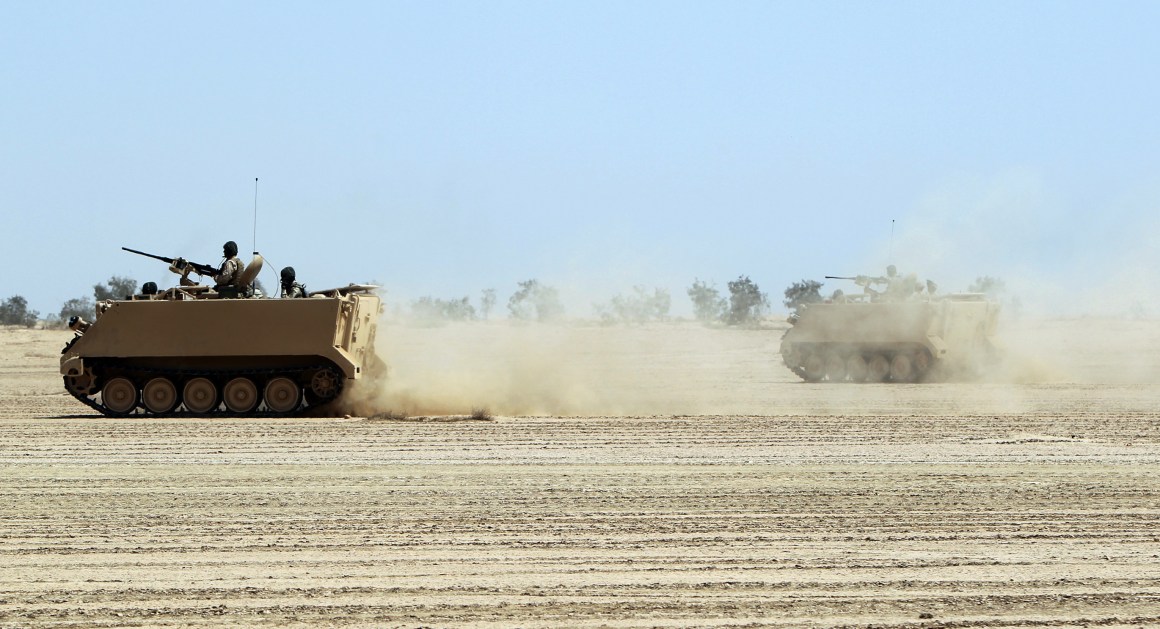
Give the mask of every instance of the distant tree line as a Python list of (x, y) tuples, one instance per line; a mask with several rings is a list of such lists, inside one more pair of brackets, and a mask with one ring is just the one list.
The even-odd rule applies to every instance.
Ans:
[(425, 296), (411, 303), (411, 313), (414, 318), (430, 321), (441, 320), (453, 321), (474, 320), (477, 316), (475, 307), (471, 305), (468, 297), (449, 300)]
[(820, 290), (823, 285), (822, 283), (814, 280), (803, 280), (799, 282), (795, 282), (789, 287), (785, 289), (783, 304), (790, 310), (799, 315), (802, 308), (810, 304), (824, 301), (820, 294)]
[[(699, 322), (732, 325), (754, 324), (769, 312), (768, 296), (746, 275), (727, 283), (728, 296), (723, 296), (715, 286), (698, 279), (686, 291), (694, 306), (694, 316)], [(615, 295), (609, 301), (593, 304), (593, 309), (600, 322), (607, 325), (626, 324), (634, 325), (669, 320), (672, 303), (671, 293), (665, 288), (635, 285), (630, 292)], [(552, 322), (564, 318), (565, 310), (556, 288), (534, 279), (518, 282), (518, 288), (507, 301), (509, 318), (524, 321)], [(478, 310), (471, 304), (469, 298), (445, 299), (427, 296), (411, 301), (411, 315), (416, 319), (429, 322), (487, 320), (496, 301), (496, 289), (483, 290)]]
[(632, 292), (626, 295), (620, 294), (613, 297), (608, 303), (594, 304), (594, 309), (601, 322), (607, 325), (620, 323), (635, 324), (642, 324), (652, 321), (663, 321), (668, 319), (671, 305), (671, 297), (667, 289), (655, 288), (650, 292), (645, 286), (639, 285), (633, 287)]
[(691, 286), (687, 289), (687, 293), (693, 304), (695, 318), (704, 323), (723, 323), (727, 325), (742, 325), (755, 323), (768, 313), (770, 308), (767, 295), (761, 291), (758, 285), (747, 276), (743, 275), (727, 283), (729, 294), (727, 298), (713, 285), (696, 278)]
[[(742, 276), (728, 283), (729, 297), (722, 296), (715, 287), (698, 279), (687, 291), (693, 303), (697, 320), (737, 325), (754, 322), (769, 311), (768, 298), (749, 277)], [(594, 304), (594, 309), (601, 322), (607, 324), (638, 324), (669, 319), (672, 300), (669, 290), (636, 285), (628, 294), (617, 294), (605, 303)], [(450, 299), (425, 296), (410, 302), (410, 315), (417, 320), (431, 322), (488, 320), (493, 314), (497, 301), (496, 288), (482, 290), (477, 307), (468, 296)], [(507, 299), (508, 318), (524, 321), (550, 322), (562, 319), (566, 312), (556, 288), (534, 279), (518, 282), (518, 289)], [(125, 299), (137, 293), (137, 281), (130, 278), (114, 276), (105, 282), (93, 286), (93, 294), (67, 300), (58, 313), (47, 316), (46, 323), (51, 327), (63, 327), (72, 317), (93, 318), (96, 303), (112, 299)], [(0, 304), (0, 324), (34, 327), (39, 319), (39, 313), (28, 309), (26, 299), (14, 295)]]
[[(488, 320), (490, 318), (497, 301), (497, 291), (492, 287), (481, 292), (478, 310), (471, 302), (468, 296), (452, 299), (425, 296), (411, 302), (410, 315), (416, 320), (428, 322)], [(507, 306), (510, 318), (519, 320), (548, 322), (561, 319), (565, 312), (557, 290), (535, 279), (518, 282), (518, 290), (509, 298)]]
[(0, 305), (0, 324), (7, 325), (15, 325), (27, 327), (34, 327), (39, 319), (39, 315), (38, 311), (28, 309), (27, 301), (24, 297), (17, 295), (5, 299)]
[[(93, 297), (84, 296), (67, 300), (62, 306), (59, 312), (50, 314), (46, 317), (45, 322), (48, 327), (63, 327), (74, 316), (92, 319), (95, 315), (95, 303), (111, 299), (123, 299), (135, 294), (137, 287), (136, 280), (113, 275), (106, 283), (93, 285)], [(0, 306), (0, 325), (19, 325), (33, 328), (39, 320), (39, 312), (28, 308), (24, 297), (18, 295), (7, 298)]]
[[(755, 324), (770, 312), (769, 298), (749, 276), (742, 275), (726, 284), (727, 294), (723, 294), (714, 284), (696, 278), (686, 291), (693, 307), (694, 318), (702, 323), (738, 326)], [(606, 302), (593, 304), (593, 311), (603, 324), (639, 324), (669, 320), (672, 299), (668, 289), (635, 285), (630, 292), (616, 295)], [(431, 322), (472, 321), (487, 320), (492, 317), (498, 300), (496, 288), (481, 291), (477, 306), (468, 296), (450, 299), (426, 296), (410, 302), (410, 314), (415, 320)], [(557, 289), (536, 279), (517, 282), (517, 288), (507, 301), (508, 318), (523, 321), (551, 322), (562, 319), (566, 313)], [(66, 300), (58, 313), (50, 314), (45, 321), (49, 327), (62, 327), (72, 316), (93, 318), (96, 303), (111, 299), (122, 299), (137, 293), (137, 282), (130, 278), (114, 276), (103, 283), (94, 285), (92, 295)], [(25, 299), (18, 295), (0, 302), (0, 324), (34, 327), (39, 319), (39, 312), (29, 309)], [(783, 304), (795, 313), (808, 304), (822, 301), (821, 282), (804, 279), (785, 289)], [(1003, 280), (981, 276), (970, 288), (971, 292), (1000, 293), (1004, 290)]]

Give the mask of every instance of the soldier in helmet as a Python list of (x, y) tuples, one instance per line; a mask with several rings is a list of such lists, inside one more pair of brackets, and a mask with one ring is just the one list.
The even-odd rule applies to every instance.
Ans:
[(159, 292), (158, 288), (155, 282), (149, 281), (142, 284), (141, 293), (130, 296), (132, 300), (146, 300), (153, 299)]
[(886, 286), (884, 298), (888, 301), (905, 301), (911, 297), (914, 291), (914, 287), (917, 282), (917, 278), (913, 273), (905, 277), (899, 275), (894, 265), (887, 265), (887, 275), (885, 279)]
[[(863, 288), (866, 298), (872, 301), (902, 301), (908, 298), (913, 289), (913, 281), (907, 283), (897, 272), (897, 268), (893, 265), (887, 265), (885, 276), (870, 276), (860, 275), (855, 278), (855, 283)], [(885, 285), (882, 289), (875, 288), (876, 285)]]
[(281, 297), (286, 298), (301, 298), (306, 296), (305, 286), (295, 281), (296, 275), (294, 268), (289, 266), (282, 269), (280, 273), (281, 281)]
[(216, 290), (227, 286), (240, 294), (246, 287), (241, 286), (241, 276), (245, 266), (237, 256), (238, 252), (237, 244), (233, 241), (227, 241), (223, 246), (223, 255), (224, 259), (219, 269), (218, 274), (214, 276)]

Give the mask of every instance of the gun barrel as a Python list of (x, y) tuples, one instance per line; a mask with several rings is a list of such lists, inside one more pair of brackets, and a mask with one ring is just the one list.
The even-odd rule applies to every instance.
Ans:
[(122, 247), (123, 250), (140, 255), (148, 257), (162, 261), (170, 264), (174, 264), (174, 259), (147, 253), (142, 251), (137, 250), (126, 247)]
[(850, 280), (854, 280), (858, 279), (856, 277), (838, 276), (824, 276), (824, 279), (833, 279)]
[(179, 258), (177, 259), (152, 254), (122, 246), (123, 250), (164, 262), (172, 266), (176, 264), (180, 261), (179, 267), (187, 267), (202, 276), (210, 276), (214, 275), (219, 271), (211, 266), (187, 261)]

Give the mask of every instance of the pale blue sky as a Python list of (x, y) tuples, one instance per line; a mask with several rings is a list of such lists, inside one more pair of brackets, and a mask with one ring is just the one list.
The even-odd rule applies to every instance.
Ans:
[(44, 315), (114, 274), (173, 284), (163, 265), (119, 251), (122, 245), (216, 265), (225, 239), (253, 247), (254, 178), (259, 177), (257, 246), (271, 264), (263, 283), (274, 286), (276, 268), (292, 263), (310, 289), (374, 280), (387, 287), (387, 300), (406, 302), (424, 295), (454, 299), (496, 287), (502, 305), (520, 281), (534, 277), (560, 288), (572, 316), (590, 316), (592, 304), (639, 284), (671, 290), (676, 314), (690, 311), (684, 289), (697, 277), (718, 283), (749, 274), (779, 307), (784, 287), (802, 278), (877, 272), (889, 262), (958, 290), (980, 275), (1002, 276), (1032, 303), (1082, 313), (1098, 286), (1102, 308), (1120, 312), (1160, 295), (1160, 176), (1159, 2), (190, 2), (6, 2), (0, 5), (0, 208), (4, 224), (0, 299), (19, 293)]

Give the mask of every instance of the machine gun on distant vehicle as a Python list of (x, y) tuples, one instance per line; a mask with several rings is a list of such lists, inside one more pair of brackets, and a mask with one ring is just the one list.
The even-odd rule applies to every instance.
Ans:
[(890, 280), (885, 277), (872, 277), (864, 275), (859, 275), (857, 276), (824, 276), (824, 279), (830, 279), (851, 280), (860, 285), (864, 285), (870, 283), (886, 283)]
[(172, 258), (151, 254), (141, 251), (125, 247), (122, 247), (123, 250), (140, 255), (148, 257), (168, 263), (170, 271), (181, 276), (184, 283), (188, 281), (188, 276), (190, 272), (194, 272), (201, 276), (207, 276), (212, 277), (218, 273), (218, 269), (212, 266), (188, 261), (183, 258)]

